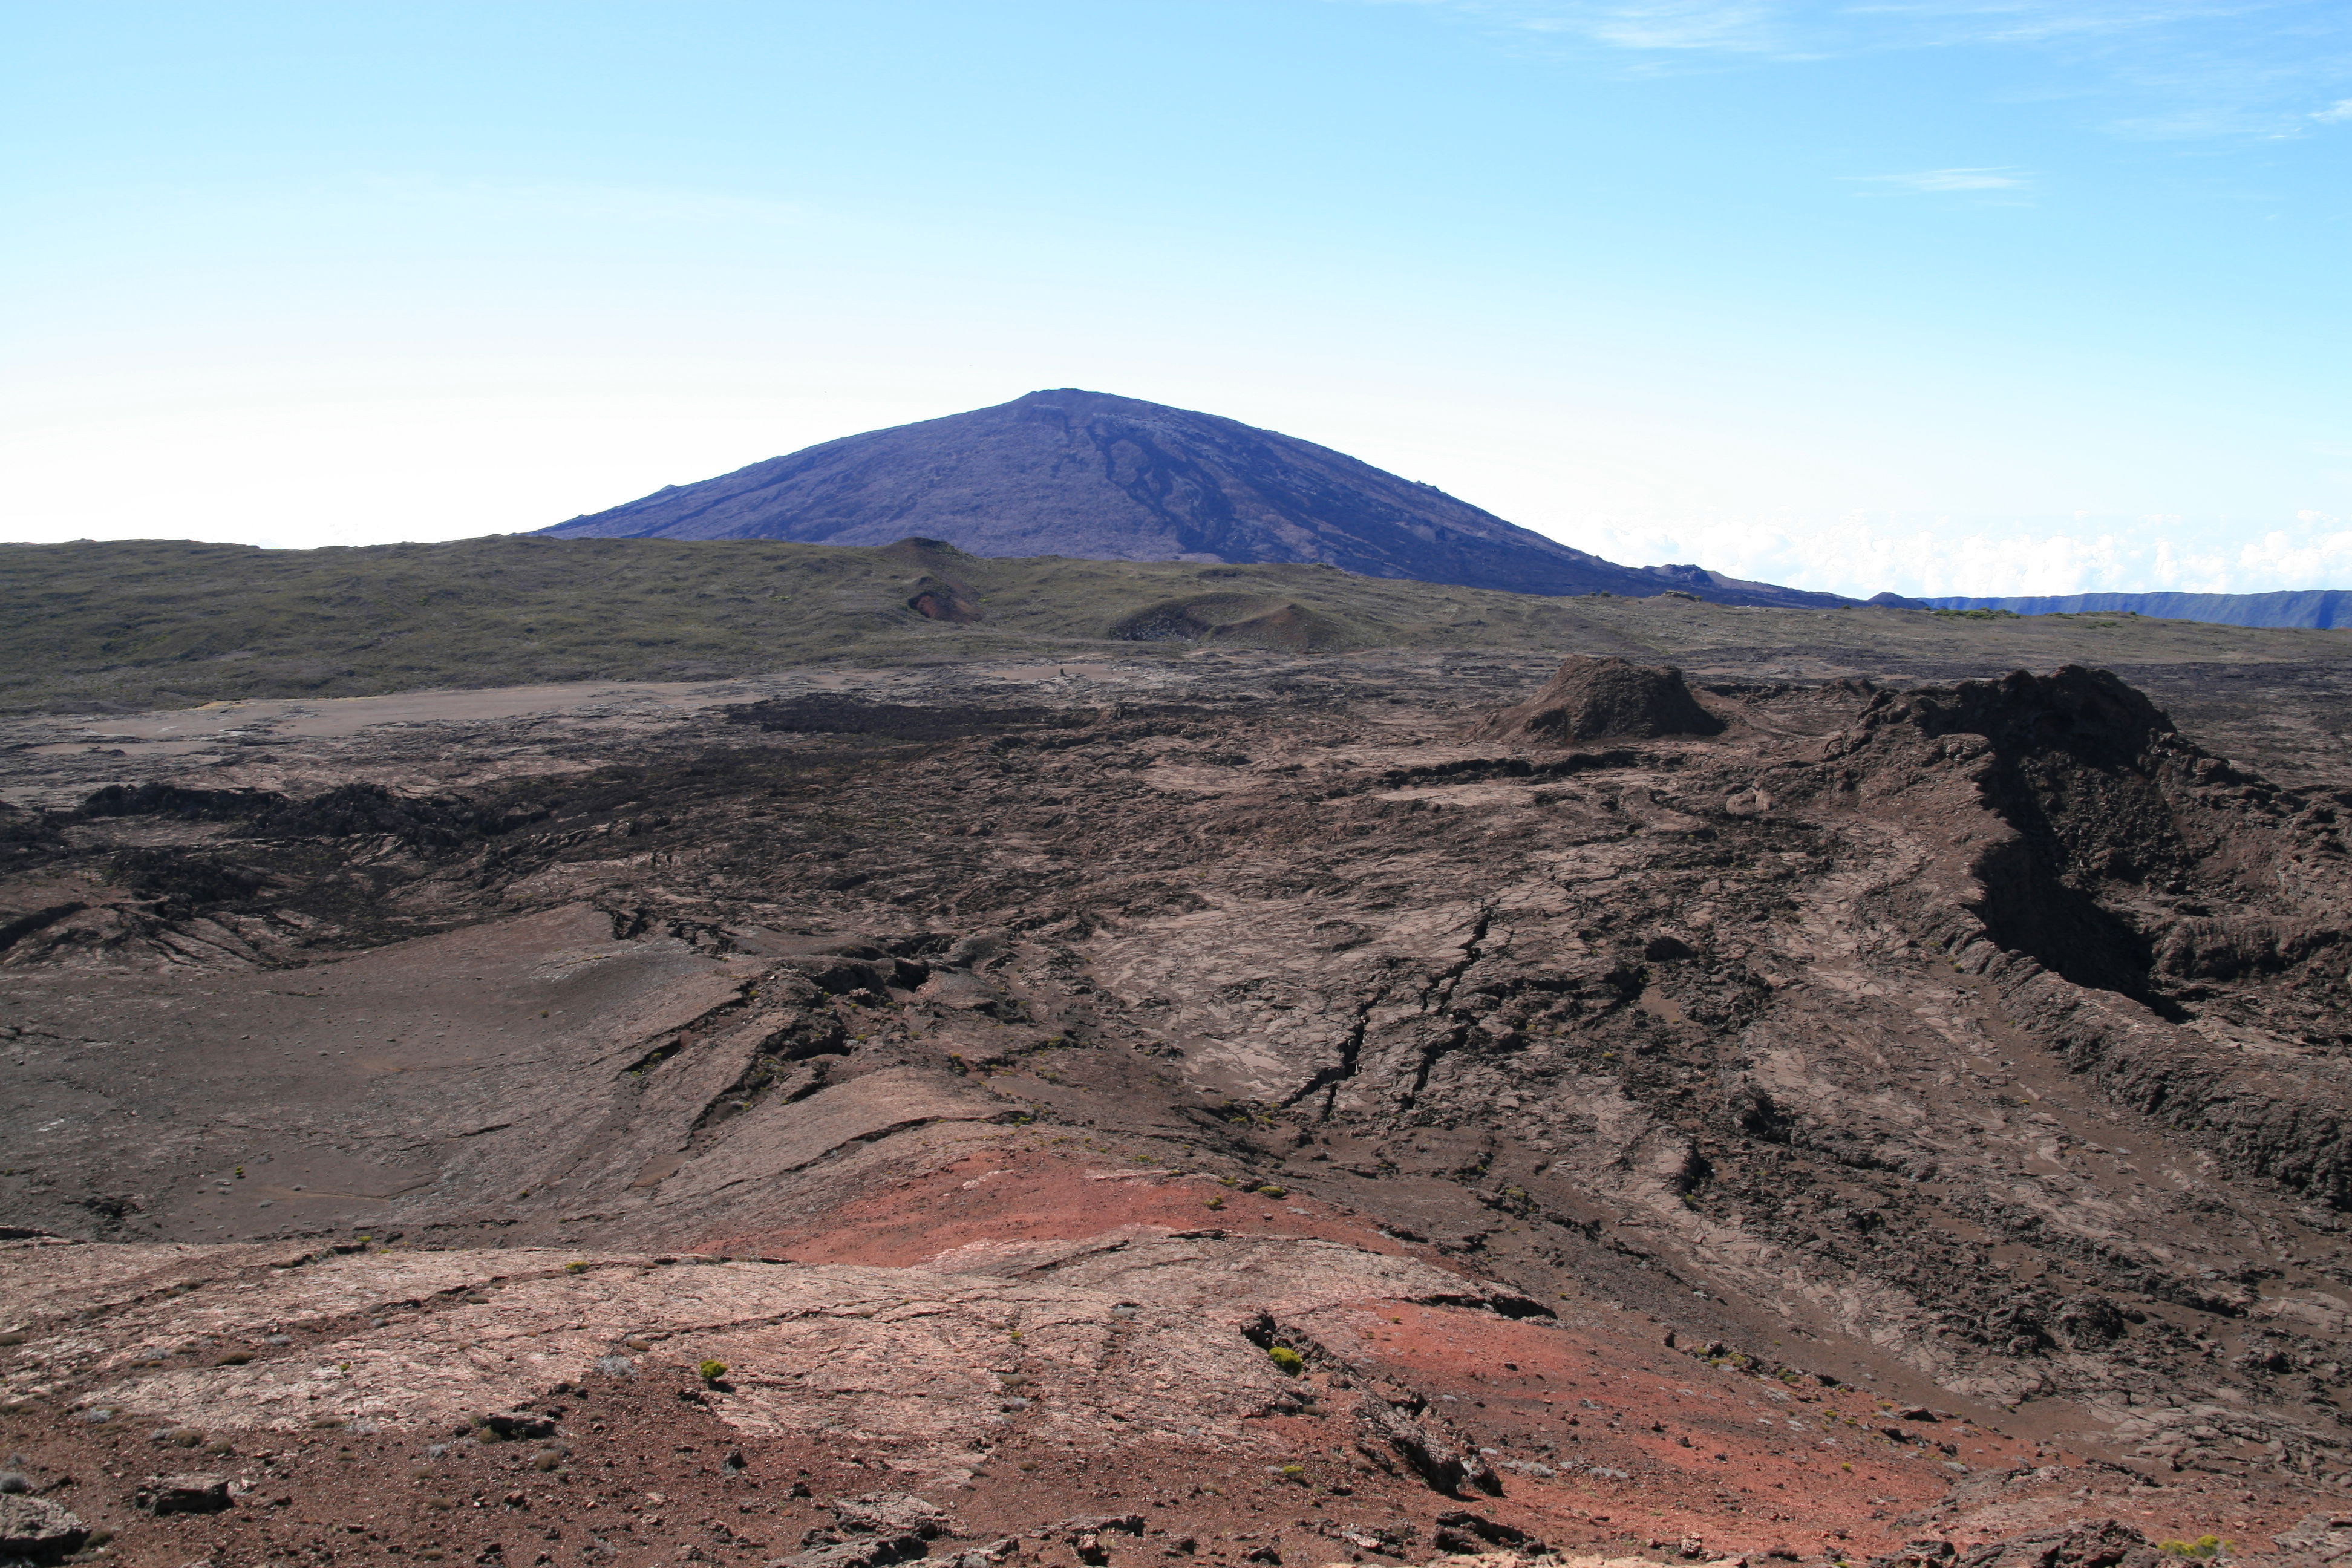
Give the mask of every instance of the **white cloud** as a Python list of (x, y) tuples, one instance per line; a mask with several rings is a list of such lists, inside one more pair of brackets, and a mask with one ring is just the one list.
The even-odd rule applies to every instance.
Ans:
[(2337, 101), (2328, 108), (2315, 111), (2310, 116), (2313, 120), (2325, 123), (2352, 122), (2352, 97)]
[[(1801, 54), (1788, 36), (1783, 6), (1768, 0), (1402, 0), (1462, 14), (1501, 32), (1558, 42), (1589, 41), (1624, 49), (1764, 55)], [(1400, 0), (1369, 0), (1373, 4), (1393, 4)]]
[(1857, 183), (1894, 186), (1920, 193), (1957, 192), (2024, 188), (2030, 182), (2026, 176), (2005, 169), (1992, 167), (1985, 168), (1951, 168), (1893, 174), (1857, 177)]
[(1697, 563), (1732, 576), (1864, 596), (1885, 590), (1915, 596), (1965, 595), (2000, 596), (2158, 591), (2245, 593), (2352, 586), (2352, 531), (2338, 518), (2305, 510), (2288, 523), (2259, 531), (2174, 516), (2105, 520), (2078, 516), (2045, 528), (2025, 529), (1948, 517), (1828, 516), (1713, 517), (1685, 524), (1648, 524), (1601, 518), (1582, 528), (1547, 530), (1567, 542), (1628, 563)]

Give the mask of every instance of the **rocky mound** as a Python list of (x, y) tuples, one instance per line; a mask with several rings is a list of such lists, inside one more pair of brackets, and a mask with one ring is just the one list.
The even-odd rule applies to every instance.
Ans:
[(1476, 731), (1481, 738), (1556, 743), (1606, 739), (1647, 739), (1668, 735), (1715, 735), (1727, 727), (1696, 700), (1678, 668), (1635, 665), (1621, 658), (1576, 655), (1567, 659), (1549, 684), (1531, 700), (1492, 715)]
[(1321, 651), (1344, 645), (1346, 631), (1340, 625), (1297, 604), (1244, 595), (1212, 594), (1160, 602), (1124, 616), (1111, 625), (1108, 635), (1115, 640), (1139, 642), (1212, 641), (1232, 646), (1292, 652)]
[(1934, 739), (1958, 733), (1981, 735), (2002, 753), (2062, 751), (2098, 764), (2136, 762), (2158, 744), (2176, 744), (2174, 722), (2144, 694), (2108, 671), (2068, 664), (2043, 677), (2018, 669), (1996, 680), (1965, 680), (1955, 687), (1879, 693), (1861, 718), (1864, 728), (1906, 724)]

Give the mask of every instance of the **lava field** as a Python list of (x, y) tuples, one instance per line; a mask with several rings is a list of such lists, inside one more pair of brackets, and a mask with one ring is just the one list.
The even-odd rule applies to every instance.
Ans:
[[(21, 1555), (165, 1564), (359, 1562), (1085, 1564), (1423, 1563), (1442, 1555), (2114, 1566), (2187, 1554), (2284, 1563), (2352, 1557), (2352, 1142), (2347, 1142), (2351, 785), (2320, 746), (2277, 758), (2183, 719), (2216, 710), (2218, 674), (2062, 669), (1888, 682), (1508, 658), (1227, 656), (1171, 667), (840, 672), (693, 698), (606, 688), (555, 708), (468, 702), (341, 727), (277, 706), (122, 721), (9, 753), (0, 827), (0, 1532)], [(2283, 680), (2279, 710), (2326, 715)]]

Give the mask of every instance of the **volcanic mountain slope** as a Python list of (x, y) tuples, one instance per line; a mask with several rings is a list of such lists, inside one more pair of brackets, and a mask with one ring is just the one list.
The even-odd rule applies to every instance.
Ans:
[[(2231, 1536), (2243, 1556), (2335, 1554), (2347, 1453), (2346, 805), (2335, 786), (2284, 787), (2203, 751), (2115, 677), (2077, 668), (1940, 688), (1570, 678), (1555, 705), (1608, 701), (1614, 735), (1475, 738), (1542, 670), (1502, 692), (1456, 678), (1080, 705), (878, 703), (838, 689), (684, 719), (624, 750), (443, 792), (419, 786), (486, 746), (399, 732), (270, 756), (280, 789), (240, 792), (238, 767), (6, 818), (7, 1221), (39, 1231), (0, 1258), (10, 1353), (0, 1432), (48, 1496), (117, 1527), (134, 1562), (352, 1539), (516, 1554), (599, 1542), (632, 1560), (794, 1547), (813, 1529), (876, 1561), (854, 1499), (906, 1488), (1049, 1561), (1412, 1559), (1462, 1542), (1763, 1552), (1838, 1562), (1920, 1533), (1977, 1541), (2112, 1515), (2155, 1535)], [(230, 1450), (209, 1463), (257, 1489), (213, 1523), (146, 1521), (128, 1500), (152, 1430)]]
[(982, 556), (1057, 555), (1119, 560), (1323, 563), (1361, 574), (1551, 595), (1604, 592), (1645, 596), (1671, 589), (1732, 605), (1833, 605), (1839, 597), (1738, 581), (1689, 565), (1629, 569), (1549, 540), (1443, 493), (1319, 446), (1224, 418), (1103, 394), (1063, 389), (1033, 393), (1005, 405), (838, 439), (538, 531), (556, 537), (786, 540), (842, 545), (884, 545), (908, 537), (934, 538)]

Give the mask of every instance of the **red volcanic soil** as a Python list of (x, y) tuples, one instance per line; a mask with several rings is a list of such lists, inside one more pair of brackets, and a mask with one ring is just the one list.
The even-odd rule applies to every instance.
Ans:
[[(2162, 1498), (2168, 1506), (2135, 1518), (2152, 1535), (2211, 1529), (2210, 1505), (2125, 1471), (1966, 1419), (1808, 1378), (1797, 1386), (1710, 1363), (1643, 1315), (1582, 1299), (1560, 1301), (1556, 1321), (1443, 1304), (1369, 1300), (1301, 1315), (1284, 1327), (1314, 1342), (1309, 1379), (1343, 1392), (1317, 1401), (1318, 1414), (1269, 1417), (1258, 1424), (1293, 1447), (1306, 1470), (1297, 1502), (1304, 1510), (1325, 1485), (1346, 1486), (1354, 1513), (1407, 1521), (1465, 1506), (1563, 1550), (1636, 1552), (1696, 1541), (1708, 1552), (1843, 1558), (1879, 1552), (1927, 1530), (1966, 1542), (2053, 1516), (2047, 1501), (2075, 1492), (2063, 1514), (2116, 1511), (2109, 1494)], [(1077, 1241), (1129, 1227), (1324, 1239), (1477, 1273), (1475, 1260), (1395, 1237), (1353, 1211), (1292, 1193), (1273, 1195), (1128, 1163), (1108, 1148), (1083, 1158), (1054, 1150), (1000, 1147), (870, 1192), (793, 1229), (706, 1236), (705, 1251), (883, 1267), (961, 1263), (941, 1255), (993, 1244)], [(1411, 1478), (1380, 1474), (1356, 1448), (1346, 1388), (1381, 1384), (1422, 1393), (1432, 1411), (1500, 1463), (1505, 1496), (1444, 1500)], [(1074, 1510), (1156, 1489), (1152, 1479), (1097, 1458), (1067, 1500)], [(1973, 1534), (1949, 1502), (1955, 1484), (2009, 1502)], [(1214, 1455), (1170, 1455), (1160, 1486), (1218, 1477)], [(2231, 1517), (2281, 1529), (2296, 1516), (2291, 1505), (2251, 1510), (2242, 1502)], [(1049, 1465), (1022, 1479), (1023, 1493), (1059, 1492)], [(1190, 1501), (1221, 1522), (1237, 1515), (1205, 1496)], [(1339, 1504), (1327, 1497), (1309, 1510), (1331, 1518)]]

